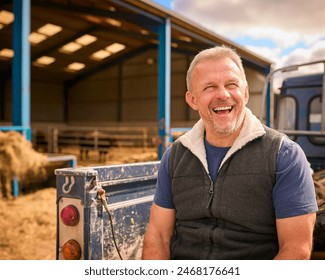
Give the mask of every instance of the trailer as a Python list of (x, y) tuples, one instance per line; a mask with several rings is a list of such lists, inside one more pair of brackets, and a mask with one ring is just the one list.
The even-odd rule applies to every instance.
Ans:
[(74, 260), (81, 259), (97, 260), (132, 259), (141, 259), (143, 238), (149, 218), (150, 209), (154, 194), (159, 162), (138, 163), (108, 166), (73, 168), (64, 168), (55, 170), (57, 185), (57, 237), (56, 256), (58, 260), (70, 259)]

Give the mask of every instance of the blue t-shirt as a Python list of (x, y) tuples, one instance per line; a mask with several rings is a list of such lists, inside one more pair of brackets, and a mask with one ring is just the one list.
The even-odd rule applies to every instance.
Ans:
[[(311, 173), (312, 171), (304, 153), (300, 146), (292, 140), (285, 138), (278, 154), (276, 166), (276, 182), (273, 191), (273, 204), (275, 211), (276, 218), (286, 218), (318, 211), (315, 193), (315, 189)], [(168, 148), (162, 158), (158, 174), (157, 184), (154, 202), (161, 207), (173, 209), (174, 207), (171, 186), (171, 179), (168, 170), (168, 161), (170, 153), (170, 148)], [(215, 181), (219, 167), (229, 148), (211, 146), (206, 140), (205, 146), (207, 157), (209, 173), (212, 180)]]

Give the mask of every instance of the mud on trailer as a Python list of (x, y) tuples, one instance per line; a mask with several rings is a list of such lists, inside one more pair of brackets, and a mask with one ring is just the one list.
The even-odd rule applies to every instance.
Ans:
[(55, 170), (57, 181), (57, 235), (56, 258), (60, 260), (65, 259), (140, 259), (142, 250), (142, 239), (149, 219), (150, 209), (154, 194), (159, 162), (140, 163), (109, 166), (74, 168), (65, 168)]

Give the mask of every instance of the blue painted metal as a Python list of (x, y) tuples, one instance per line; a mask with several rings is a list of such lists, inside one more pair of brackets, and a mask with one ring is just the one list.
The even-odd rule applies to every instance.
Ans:
[(160, 140), (158, 151), (158, 157), (160, 160), (162, 156), (167, 147), (169, 142), (170, 128), (170, 104), (171, 94), (170, 90), (171, 64), (171, 27), (170, 18), (166, 18), (165, 23), (160, 25), (158, 34), (159, 38), (158, 55), (158, 117), (158, 132)]
[(31, 128), (28, 126), (0, 126), (0, 131), (17, 131), (21, 132), (24, 136), (26, 138), (29, 140), (31, 139)]
[(76, 167), (77, 165), (77, 157), (74, 155), (55, 154), (54, 154), (48, 154), (48, 162), (58, 162), (63, 161), (67, 162), (69, 167)]
[(13, 25), (13, 48), (14, 50), (12, 84), (12, 109), (12, 122), (14, 126), (21, 126), (25, 128), (27, 132), (26, 136), (28, 140), (31, 140), (30, 125), (30, 46), (29, 42), (30, 26), (30, 0), (13, 0), (13, 10), (15, 17)]
[[(0, 130), (5, 131), (12, 130), (22, 132), (25, 138), (31, 141), (32, 138), (30, 124), (30, 46), (29, 42), (30, 26), (30, 0), (13, 0), (13, 10), (15, 17), (13, 25), (13, 44), (14, 54), (12, 70), (12, 120), (13, 126), (4, 126), (0, 127)], [(19, 192), (19, 188), (18, 179), (14, 178), (12, 187), (14, 196), (18, 198)]]
[(265, 119), (266, 117), (265, 121), (266, 125), (270, 127), (271, 125), (271, 90), (270, 81), (267, 86), (266, 96), (265, 100), (266, 104), (265, 103), (266, 109), (266, 114)]
[[(119, 0), (109, 0), (113, 3), (115, 3), (118, 5), (131, 10), (137, 14), (138, 14), (144, 17), (145, 18), (152, 20), (152, 22), (162, 23), (163, 21), (163, 19), (162, 18), (144, 10), (136, 7), (133, 5), (129, 4), (125, 1)], [(152, 25), (151, 28), (153, 27)]]
[[(151, 162), (106, 166), (70, 168), (55, 169), (57, 181), (57, 216), (60, 217), (59, 208), (59, 201), (63, 198), (74, 198), (81, 201), (84, 220), (80, 221), (83, 226), (83, 236), (84, 244), (80, 244), (83, 251), (83, 259), (110, 260), (119, 259), (113, 240), (109, 215), (105, 210), (98, 195), (99, 189), (104, 189), (106, 198), (108, 202), (109, 211), (113, 222), (113, 228), (118, 247), (123, 259), (140, 259), (142, 250), (142, 244), (143, 238), (149, 218), (150, 210), (156, 185), (157, 175), (160, 163), (159, 161)], [(57, 259), (59, 259), (60, 251), (59, 244), (65, 241), (59, 240), (60, 232), (60, 223), (57, 221)]]
[[(311, 101), (317, 97), (321, 99), (322, 98), (323, 84), (323, 74), (315, 74), (313, 75), (299, 76), (285, 79), (283, 82), (280, 94), (281, 96), (295, 99), (297, 103), (296, 130), (312, 132), (314, 131), (321, 132), (321, 123), (311, 125), (309, 120), (310, 114), (310, 107)], [(317, 171), (325, 168), (325, 135), (316, 136), (321, 139), (320, 143), (314, 143), (312, 135), (301, 135), (293, 133), (295, 136), (294, 141), (300, 145), (304, 151), (313, 169)], [(278, 117), (285, 118), (288, 117), (282, 115)]]
[[(266, 119), (265, 121), (267, 126), (271, 127), (271, 86), (270, 82), (268, 82), (266, 94), (266, 101), (265, 99), (266, 105), (265, 103), (266, 109)], [(267, 77), (269, 76), (270, 72), (270, 68), (267, 68), (266, 73), (265, 73)]]
[(19, 195), (19, 187), (18, 178), (15, 176), (12, 183), (13, 195), (14, 197), (18, 197)]

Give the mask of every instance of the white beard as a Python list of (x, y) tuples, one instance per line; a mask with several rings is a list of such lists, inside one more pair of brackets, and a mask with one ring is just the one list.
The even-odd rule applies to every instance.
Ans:
[(235, 119), (226, 127), (222, 127), (217, 124), (214, 122), (212, 116), (206, 123), (206, 124), (211, 132), (217, 135), (220, 135), (227, 136), (233, 133), (240, 127), (243, 122), (243, 120), (245, 115), (245, 111), (244, 109), (237, 119)]

